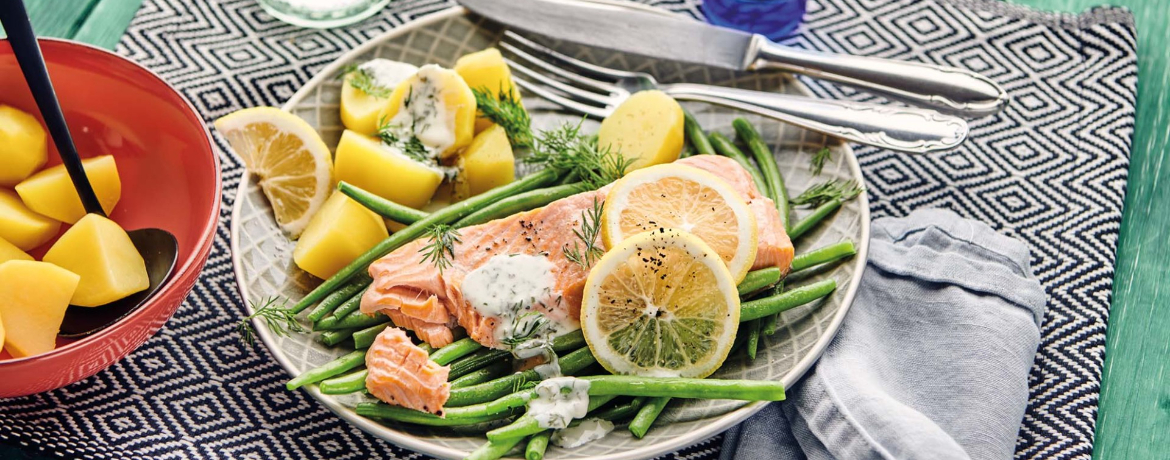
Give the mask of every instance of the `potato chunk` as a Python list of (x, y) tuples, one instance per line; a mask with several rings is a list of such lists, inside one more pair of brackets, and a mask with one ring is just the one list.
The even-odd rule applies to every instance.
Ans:
[(643, 91), (636, 93), (616, 108), (614, 112), (601, 123), (598, 141), (601, 147), (615, 149), (621, 152), (623, 156), (634, 161), (629, 170), (670, 162), (679, 158), (684, 140), (684, 117), (682, 108), (674, 99), (659, 91)]
[(413, 160), (383, 144), (377, 139), (346, 130), (342, 135), (337, 148), (334, 169), (335, 179), (347, 182), (379, 196), (406, 206), (420, 208), (428, 202), (441, 182), (443, 175), (441, 171)]
[(82, 278), (69, 303), (77, 306), (94, 307), (107, 304), (148, 288), (149, 280), (144, 261), (127, 234), (118, 224), (97, 214), (87, 214), (61, 236), (46, 253), (43, 260), (78, 274)]
[(336, 191), (312, 219), (298, 241), (293, 254), (294, 261), (298, 267), (319, 278), (327, 279), (371, 248), (389, 236), (381, 217), (345, 195)]
[[(18, 184), (15, 189), (27, 207), (35, 212), (66, 223), (75, 223), (86, 214), (84, 207), (67, 171), (62, 164), (35, 174)], [(121, 195), (121, 183), (114, 157), (109, 155), (82, 160), (84, 170), (106, 215), (112, 213)]]
[[(470, 53), (459, 58), (456, 62), (453, 69), (459, 74), (470, 88), (474, 90), (486, 88), (493, 97), (498, 100), (501, 91), (509, 91), (513, 99), (520, 101), (521, 97), (518, 89), (513, 83), (510, 69), (499, 51), (495, 48), (488, 48), (477, 52)], [(493, 125), (491, 121), (484, 117), (477, 117), (475, 127), (476, 133), (479, 133)]]
[(459, 174), (454, 183), (454, 195), (457, 200), (465, 199), (479, 194), (496, 187), (514, 181), (515, 162), (513, 152), (505, 131), (502, 127), (494, 125), (476, 136), (472, 143), (460, 154), (457, 164), (460, 170)]
[(453, 71), (433, 64), (424, 66), (412, 77), (402, 82), (391, 95), (389, 103), (381, 115), (387, 122), (403, 131), (403, 137), (415, 136), (422, 144), (438, 150), (440, 158), (448, 158), (470, 143), (473, 137), (476, 113), (476, 102), (472, 91), (460, 76)]
[(0, 238), (0, 264), (10, 260), (35, 260), (31, 256), (3, 238)]
[(11, 187), (40, 169), (47, 162), (47, 140), (45, 130), (37, 119), (31, 115), (13, 107), (0, 104), (0, 186)]
[(0, 189), (0, 237), (24, 251), (30, 251), (48, 241), (55, 236), (60, 228), (60, 222), (33, 212), (24, 205), (16, 193), (8, 190)]
[(55, 341), (71, 297), (79, 284), (80, 276), (50, 263), (31, 261), (14, 260), (0, 263), (0, 316), (5, 334), (3, 347), (14, 357), (26, 357), (48, 352), (55, 348)]
[[(374, 59), (363, 64), (345, 77), (341, 92), (340, 113), (343, 124), (347, 129), (366, 135), (374, 135), (377, 131), (380, 113), (385, 110), (389, 102), (389, 95), (402, 81), (417, 72), (418, 68), (410, 64), (380, 59)], [(377, 87), (386, 89), (385, 94), (373, 95), (367, 93), (354, 84), (354, 78), (360, 78)]]

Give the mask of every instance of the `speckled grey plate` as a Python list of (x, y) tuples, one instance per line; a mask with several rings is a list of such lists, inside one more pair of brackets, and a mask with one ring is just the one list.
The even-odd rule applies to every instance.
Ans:
[[(713, 378), (770, 379), (791, 385), (812, 365), (835, 334), (855, 294), (865, 262), (869, 232), (868, 203), (864, 196), (845, 205), (827, 225), (823, 225), (801, 240), (797, 253), (847, 238), (857, 242), (859, 253), (854, 259), (811, 279), (836, 278), (840, 288), (827, 299), (783, 313), (782, 330), (763, 340), (761, 351), (754, 362), (740, 356), (731, 357)], [(339, 116), (340, 82), (334, 77), (344, 65), (379, 57), (419, 65), (435, 63), (449, 67), (463, 54), (492, 46), (502, 30), (456, 7), (404, 25), (374, 39), (337, 60), (306, 84), (283, 108), (303, 118), (318, 129), (326, 143), (334, 148), (343, 129)], [(243, 298), (252, 301), (275, 295), (297, 300), (319, 282), (293, 266), (291, 255), (294, 244), (282, 234), (254, 178), (250, 177), (241, 183), (233, 212), (232, 245), (235, 273)], [(601, 440), (571, 450), (551, 448), (547, 458), (643, 459), (658, 456), (700, 441), (729, 428), (757, 411), (763, 405), (719, 400), (675, 400), (644, 439), (636, 439), (622, 426)], [(772, 146), (790, 190), (798, 192), (815, 182), (831, 178), (860, 179), (860, 170), (850, 148), (825, 136), (749, 115)], [(643, 58), (564, 44), (554, 44), (558, 49), (576, 57), (610, 67), (649, 72), (663, 82), (685, 81), (806, 95), (808, 91), (788, 75), (773, 73), (736, 73)], [(378, 423), (356, 415), (352, 409), (362, 396), (333, 397), (320, 394), (313, 386), (306, 390), (340, 416), (371, 434), (401, 446), (443, 458), (461, 458), (486, 440), (479, 434)], [(344, 347), (332, 348), (321, 345), (313, 334), (279, 337), (258, 323), (258, 335), (292, 376), (346, 353)], [(706, 128), (732, 135), (731, 121), (743, 113), (701, 104), (687, 104)], [(537, 127), (551, 127), (565, 121), (580, 121), (580, 116), (562, 113), (545, 101), (525, 97)], [(834, 150), (835, 163), (828, 163), (822, 176), (813, 178), (807, 168), (812, 154), (825, 146)], [(594, 132), (597, 123), (589, 122), (586, 132)]]

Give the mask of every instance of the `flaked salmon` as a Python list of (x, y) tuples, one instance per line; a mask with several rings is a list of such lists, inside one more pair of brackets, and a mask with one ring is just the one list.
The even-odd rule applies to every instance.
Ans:
[(450, 385), (447, 381), (450, 367), (439, 365), (429, 360), (427, 352), (415, 345), (407, 336), (403, 329), (391, 327), (382, 331), (367, 351), (365, 360), (368, 371), (366, 387), (372, 395), (387, 403), (431, 413), (440, 414), (450, 394)]
[[(361, 309), (365, 314), (386, 313), (398, 325), (415, 331), (419, 338), (436, 347), (450, 343), (453, 337), (450, 331), (457, 326), (463, 326), (471, 338), (486, 346), (497, 348), (502, 346), (495, 332), (500, 320), (492, 316), (485, 316), (467, 302), (461, 288), (467, 275), (498, 255), (524, 254), (546, 256), (551, 264), (554, 300), (538, 302), (533, 308), (555, 321), (575, 321), (579, 319), (582, 291), (588, 272), (566, 258), (564, 248), (576, 246), (577, 239), (572, 230), (580, 226), (583, 212), (606, 198), (608, 187), (595, 191), (585, 192), (555, 201), (547, 206), (460, 230), (461, 241), (455, 245), (455, 257), (442, 273), (431, 264), (424, 262), (420, 250), (429, 243), (424, 238), (407, 244), (372, 264), (368, 270), (374, 281), (362, 298)], [(740, 192), (755, 215), (759, 232), (758, 252), (753, 269), (775, 266), (787, 272), (795, 252), (773, 203), (756, 188), (748, 172), (732, 160), (721, 156), (699, 155), (680, 160), (675, 163), (703, 169), (724, 179)]]

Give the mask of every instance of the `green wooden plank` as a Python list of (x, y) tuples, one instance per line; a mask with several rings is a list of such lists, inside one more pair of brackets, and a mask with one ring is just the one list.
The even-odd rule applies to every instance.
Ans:
[(67, 6), (59, 0), (25, 0), (25, 4), (34, 28), (38, 36), (43, 36), (63, 38), (72, 38), (83, 19), (89, 15), (98, 0), (70, 0)]
[(1101, 460), (1163, 458), (1170, 450), (1170, 385), (1166, 384), (1170, 369), (1170, 290), (1164, 285), (1170, 281), (1170, 245), (1166, 239), (1170, 225), (1170, 113), (1170, 1), (1155, 0), (1015, 0), (1022, 4), (1050, 10), (1079, 11), (1101, 3), (1126, 6), (1133, 11), (1137, 22), (1139, 65), (1139, 89), (1136, 124), (1125, 210), (1121, 227), (1113, 296), (1107, 334), (1103, 381), (1093, 457)]
[(72, 38), (76, 40), (112, 50), (124, 33), (144, 0), (99, 0), (89, 15), (82, 23)]

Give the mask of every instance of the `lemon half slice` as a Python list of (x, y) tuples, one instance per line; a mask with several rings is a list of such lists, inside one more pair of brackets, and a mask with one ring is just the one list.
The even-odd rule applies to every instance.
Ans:
[(248, 170), (260, 178), (260, 185), (274, 211), (277, 222), (291, 237), (296, 238), (329, 196), (332, 186), (332, 164), (330, 151), (314, 128), (297, 116), (272, 107), (258, 107), (237, 111), (215, 121), (214, 125), (244, 162)]
[(602, 238), (607, 247), (613, 247), (630, 235), (662, 228), (675, 228), (694, 234), (703, 240), (723, 259), (736, 282), (742, 281), (754, 262), (757, 253), (758, 233), (755, 217), (739, 192), (724, 180), (703, 170), (683, 165), (665, 164), (634, 171), (615, 183), (606, 198), (602, 223)]
[(581, 315), (581, 325), (589, 347), (600, 363), (612, 373), (652, 376), (701, 378), (710, 375), (722, 365), (734, 342), (740, 314), (740, 303), (735, 282), (719, 255), (701, 239), (692, 234), (674, 229), (660, 229), (632, 236), (610, 250), (593, 268), (585, 284)]

